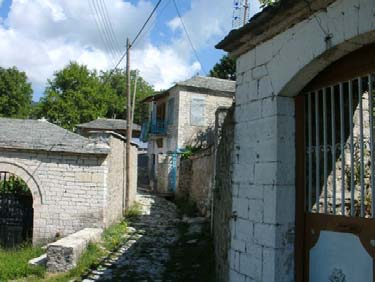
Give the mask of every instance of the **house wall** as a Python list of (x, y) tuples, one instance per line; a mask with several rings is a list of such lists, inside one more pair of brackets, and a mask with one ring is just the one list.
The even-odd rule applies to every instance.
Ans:
[(34, 243), (40, 243), (54, 239), (56, 235), (65, 236), (86, 227), (104, 227), (105, 224), (103, 207), (105, 206), (105, 191), (107, 187), (106, 180), (108, 170), (106, 156), (80, 155), (62, 154), (51, 152), (45, 152), (15, 151), (0, 149), (0, 170), (10, 172), (22, 178), (28, 185), (33, 195), (34, 220), (33, 237)]
[[(212, 138), (214, 133), (215, 118), (215, 114), (216, 110), (220, 107), (230, 107), (233, 102), (233, 98), (229, 97), (224, 97), (194, 92), (189, 91), (181, 90), (179, 94), (180, 99), (178, 106), (178, 140), (177, 144), (178, 148), (184, 148), (188, 145), (195, 145), (197, 137), (200, 133), (208, 133)], [(191, 103), (192, 97), (197, 97), (204, 98), (205, 102), (204, 120), (204, 124), (201, 126), (191, 125)]]
[(232, 212), (238, 215), (231, 220), (231, 237), (229, 255), (230, 270), (229, 281), (295, 281), (294, 254), (295, 213), (295, 139), (294, 98), (310, 80), (326, 67), (336, 60), (368, 43), (374, 42), (375, 17), (374, 19), (375, 4), (374, 0), (338, 0), (323, 10), (317, 12), (311, 17), (297, 24), (239, 57), (237, 61), (237, 81), (235, 119), (233, 175), (233, 191)]

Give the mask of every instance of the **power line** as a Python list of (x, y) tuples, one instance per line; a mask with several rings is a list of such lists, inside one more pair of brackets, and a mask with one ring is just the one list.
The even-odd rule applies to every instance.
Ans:
[(106, 32), (103, 28), (103, 26), (101, 20), (99, 17), (97, 9), (95, 3), (94, 5), (94, 1), (88, 0), (88, 1), (90, 8), (94, 15), (95, 22), (101, 38), (103, 42), (104, 46), (106, 50), (112, 58), (112, 61), (116, 61), (116, 57), (108, 40), (108, 36)]
[(113, 73), (118, 67), (124, 58), (127, 56), (128, 50), (129, 49), (133, 46), (143, 31), (154, 14), (162, 1), (163, 0), (159, 0), (152, 11), (147, 19), (135, 37), (135, 38), (130, 44), (128, 49), (127, 47), (125, 51), (107, 78), (107, 80), (110, 78)]
[[(142, 33), (144, 34), (140, 36), (138, 42), (143, 39), (146, 34), (153, 28), (154, 28), (157, 21), (161, 16), (170, 3), (171, 1), (172, 0), (168, 0), (160, 9), (161, 9), (157, 16), (156, 16), (151, 24), (149, 24), (149, 26), (145, 32)], [(137, 45), (135, 44), (133, 44), (133, 47)]]
[(199, 58), (198, 54), (193, 44), (186, 27), (184, 23), (181, 15), (178, 8), (175, 0), (173, 0), (174, 5), (178, 16), (180, 19), (180, 20), (189, 42), (197, 60), (199, 62), (204, 73), (205, 74), (207, 74), (201, 61)]
[(103, 12), (104, 18), (106, 21), (108, 30), (113, 42), (114, 47), (115, 45), (115, 50), (118, 56), (122, 55), (121, 54), (121, 50), (119, 41), (114, 31), (112, 23), (110, 18), (109, 15), (106, 3), (102, 0), (100, 0), (98, 1), (101, 7)]

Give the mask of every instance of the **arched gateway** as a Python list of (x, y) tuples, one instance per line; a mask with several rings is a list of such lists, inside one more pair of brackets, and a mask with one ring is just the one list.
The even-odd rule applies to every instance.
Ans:
[(373, 98), (375, 63), (375, 2), (371, 0), (279, 0), (277, 4), (267, 8), (242, 28), (232, 32), (217, 46), (237, 56), (237, 84), (236, 95), (233, 172), (233, 216), (228, 223), (231, 227), (231, 237), (228, 261), (229, 270), (227, 281), (374, 281), (375, 230), (374, 225), (374, 185)]
[(7, 248), (12, 248), (25, 242), (32, 241), (33, 237), (34, 213), (34, 207), (38, 214), (41, 202), (41, 194), (39, 186), (35, 179), (26, 169), (19, 165), (4, 162), (0, 162), (0, 247)]

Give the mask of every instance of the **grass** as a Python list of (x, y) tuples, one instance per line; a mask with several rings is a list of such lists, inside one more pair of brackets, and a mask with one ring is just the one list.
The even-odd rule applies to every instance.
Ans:
[(142, 214), (142, 211), (141, 204), (137, 202), (135, 202), (125, 213), (125, 218), (129, 220), (131, 220), (138, 217)]
[(102, 243), (93, 244), (89, 244), (89, 245), (85, 252), (81, 257), (76, 267), (68, 272), (63, 274), (54, 275), (54, 276), (47, 277), (44, 281), (53, 282), (65, 282), (70, 281), (74, 278), (80, 281), (79, 277), (86, 275), (90, 269), (97, 267), (100, 264), (104, 257), (117, 248), (124, 242), (127, 227), (127, 223), (123, 221), (110, 227), (103, 232), (102, 239)]
[(43, 277), (45, 273), (44, 267), (36, 266), (32, 266), (28, 265), (28, 261), (33, 258), (37, 257), (43, 254), (44, 252), (41, 248), (33, 247), (29, 245), (25, 245), (16, 249), (8, 250), (4, 250), (0, 249), (0, 281), (5, 281), (12, 280), (24, 277), (31, 275), (37, 277)]
[[(0, 281), (7, 281), (11, 279), (20, 279), (16, 281), (23, 282), (67, 282), (72, 280), (81, 281), (81, 277), (87, 275), (90, 269), (97, 267), (108, 254), (118, 248), (125, 240), (125, 236), (127, 227), (127, 223), (124, 221), (110, 227), (103, 232), (102, 241), (99, 243), (94, 244), (90, 243), (84, 253), (80, 258), (76, 267), (68, 272), (57, 274), (50, 274), (45, 272), (45, 268), (42, 267), (34, 268), (27, 267), (29, 271), (19, 271), (15, 272), (14, 268), (9, 270), (10, 275), (2, 277), (3, 271), (1, 267), (4, 259), (6, 261), (6, 255), (3, 260), (2, 253), (0, 251)], [(44, 252), (40, 249), (28, 247), (20, 250), (20, 253), (13, 253), (17, 261), (12, 263), (20, 269), (21, 269), (27, 266), (27, 261), (43, 253)], [(27, 256), (23, 255), (20, 255), (27, 252)], [(20, 260), (25, 256), (27, 259)], [(29, 250), (34, 250), (34, 252), (30, 252)]]

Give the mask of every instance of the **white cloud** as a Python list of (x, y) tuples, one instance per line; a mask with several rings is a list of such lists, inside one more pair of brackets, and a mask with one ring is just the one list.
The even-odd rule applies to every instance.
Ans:
[[(104, 11), (104, 6), (90, 6), (88, 1), (48, 0), (13, 0), (8, 16), (0, 24), (0, 66), (4, 67), (15, 66), (26, 72), (33, 85), (34, 90), (40, 94), (45, 85), (47, 78), (51, 77), (54, 71), (61, 69), (70, 61), (76, 61), (86, 64), (91, 68), (100, 69), (107, 69), (112, 68), (115, 60), (101, 38), (95, 20), (95, 8)], [(158, 89), (167, 88), (173, 83), (191, 76), (200, 71), (201, 67), (194, 57), (191, 48), (182, 29), (180, 21), (177, 17), (164, 24), (165, 29), (170, 29), (169, 36), (160, 42), (151, 41), (150, 34), (143, 36), (141, 41), (135, 47), (132, 54), (132, 67), (140, 69), (143, 77)], [(211, 47), (230, 31), (232, 10), (232, 1), (224, 0), (217, 0), (214, 5), (211, 0), (191, 0), (191, 8), (182, 16), (196, 49)], [(113, 29), (119, 42), (117, 48), (123, 51), (126, 37), (133, 38), (152, 9), (154, 4), (148, 0), (141, 0), (135, 4), (121, 0), (105, 0)], [(168, 9), (175, 9), (171, 2)]]

